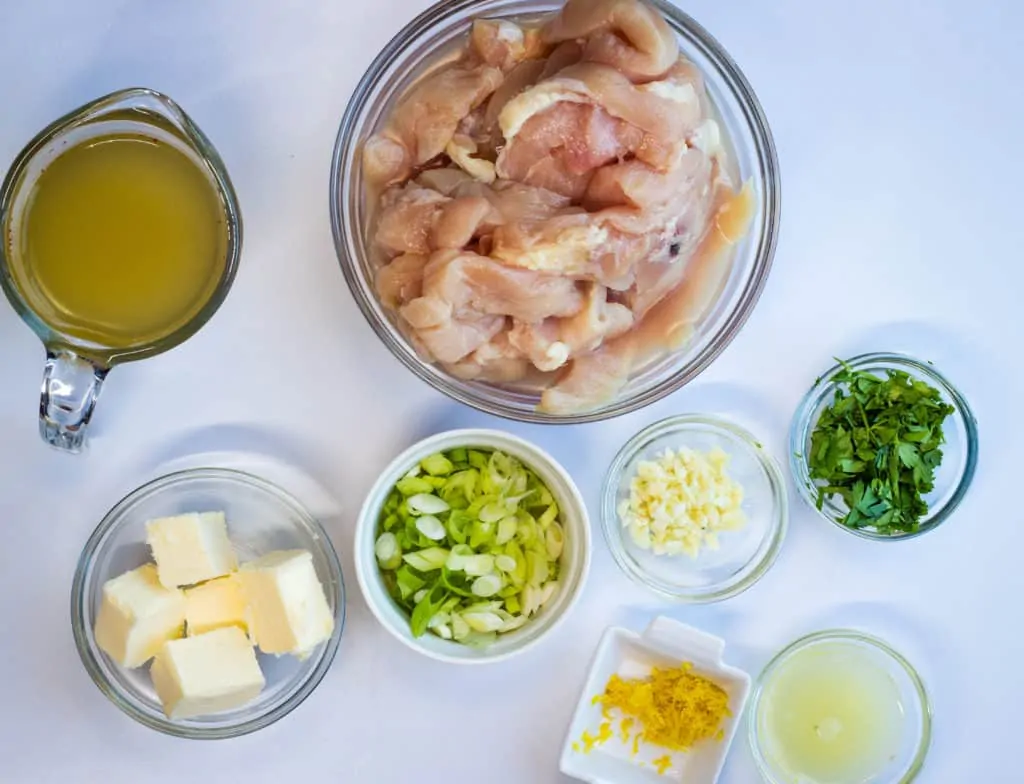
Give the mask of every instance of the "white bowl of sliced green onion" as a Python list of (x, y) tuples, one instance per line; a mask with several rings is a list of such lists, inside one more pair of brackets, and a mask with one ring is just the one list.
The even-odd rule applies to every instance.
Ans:
[(525, 651), (554, 630), (575, 604), (583, 588), (590, 563), (590, 525), (585, 505), (572, 478), (547, 452), (524, 440), (497, 430), (472, 429), (445, 432), (418, 442), (394, 460), (375, 483), (362, 507), (356, 530), (355, 561), (358, 584), (371, 610), (384, 627), (406, 645), (434, 659), (463, 664), (496, 662)]

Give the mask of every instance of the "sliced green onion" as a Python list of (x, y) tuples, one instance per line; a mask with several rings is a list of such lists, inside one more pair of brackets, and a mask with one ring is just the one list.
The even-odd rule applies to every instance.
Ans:
[(404, 496), (411, 496), (424, 493), (430, 493), (434, 488), (429, 482), (422, 478), (416, 477), (410, 477), (406, 476), (399, 480), (396, 484), (396, 489)]
[(461, 614), (456, 613), (451, 615), (451, 625), (453, 636), (456, 641), (461, 641), (470, 634), (471, 628), (464, 619)]
[(538, 520), (539, 525), (543, 528), (545, 528), (556, 520), (558, 515), (558, 504), (552, 503), (545, 511)]
[(472, 630), (480, 632), (490, 632), (497, 631), (504, 623), (503, 619), (495, 613), (491, 612), (465, 612), (462, 617)]
[(549, 559), (556, 560), (560, 557), (564, 546), (564, 533), (560, 525), (555, 522), (551, 522), (545, 533), (546, 547)]
[(496, 534), (496, 544), (503, 545), (510, 541), (515, 536), (518, 526), (517, 519), (513, 516), (507, 516), (499, 521)]
[(451, 550), (445, 564), (446, 568), (452, 571), (463, 571), (468, 559), (474, 557), (475, 553), (469, 545), (463, 544), (457, 544)]
[(502, 589), (502, 580), (498, 575), (492, 574), (487, 574), (477, 578), (473, 583), (471, 589), (473, 594), (482, 597), (488, 597), (493, 595)]
[(445, 527), (437, 517), (432, 515), (425, 515), (417, 518), (415, 525), (418, 531), (432, 541), (439, 541), (444, 539), (447, 533)]
[(547, 605), (556, 595), (560, 586), (557, 581), (550, 581), (544, 585), (541, 591), (540, 604), (542, 607)]
[(494, 571), (495, 561), (493, 556), (486, 554), (481, 554), (468, 557), (463, 568), (467, 575), (474, 576), (481, 576), (490, 574)]
[(413, 595), (426, 585), (425, 581), (413, 573), (407, 565), (404, 565), (396, 571), (396, 583), (399, 589), (402, 599), (407, 599)]
[(472, 646), (487, 646), (499, 635), (521, 628), (559, 593), (560, 560), (565, 548), (565, 533), (559, 522), (559, 507), (543, 481), (517, 458), (499, 451), (458, 448), (426, 456), (398, 481), (380, 508), (375, 553), (387, 590), (400, 606), (411, 611), (410, 629), (416, 637), (429, 631), (441, 638)]
[(501, 633), (506, 633), (522, 627), (527, 622), (528, 617), (524, 615), (519, 615), (504, 622), (498, 630)]
[(420, 461), (420, 467), (429, 474), (436, 476), (445, 476), (451, 473), (454, 469), (453, 463), (441, 453), (435, 453)]
[(444, 566), (449, 556), (449, 551), (443, 548), (437, 547), (433, 547), (415, 552), (408, 553), (402, 556), (403, 560), (414, 568), (422, 572), (427, 572), (439, 569)]
[(376, 541), (375, 546), (375, 555), (382, 569), (396, 569), (401, 565), (402, 553), (398, 543), (397, 537), (392, 532), (385, 532), (380, 535)]
[(410, 512), (420, 515), (437, 515), (449, 511), (450, 505), (438, 496), (422, 493), (408, 498), (406, 503)]

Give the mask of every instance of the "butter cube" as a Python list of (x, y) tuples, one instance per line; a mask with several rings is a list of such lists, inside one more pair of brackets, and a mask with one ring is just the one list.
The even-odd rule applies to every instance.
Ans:
[(264, 653), (306, 655), (318, 644), (330, 638), (334, 627), (334, 621), (312, 561), (312, 556), (307, 550), (275, 551), (241, 566), (239, 573), (245, 598), (249, 606), (249, 629), (259, 647)]
[(186, 624), (188, 636), (195, 636), (219, 628), (230, 626), (236, 626), (248, 632), (246, 604), (237, 575), (232, 574), (217, 578), (197, 586), (185, 589), (186, 609)]
[(168, 641), (159, 651), (150, 669), (152, 680), (166, 715), (170, 718), (186, 718), (219, 712), (238, 707), (255, 698), (265, 686), (265, 679), (257, 661), (251, 642), (243, 631), (236, 627), (226, 627), (192, 637)]
[(237, 559), (229, 540), (223, 511), (186, 514), (153, 520), (146, 523), (147, 540), (157, 565), (160, 582), (167, 587), (178, 587), (198, 583), (228, 574), (237, 568)]
[(106, 581), (102, 590), (102, 600), (94, 630), (95, 639), (99, 647), (118, 663), (126, 667), (138, 667), (153, 657), (165, 642), (183, 636), (186, 611), (185, 597), (179, 589), (167, 589), (159, 583), (156, 567), (150, 563)]

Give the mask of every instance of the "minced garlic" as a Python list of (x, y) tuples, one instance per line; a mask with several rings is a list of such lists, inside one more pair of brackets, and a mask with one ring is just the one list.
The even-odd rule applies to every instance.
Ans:
[(728, 475), (729, 456), (717, 446), (707, 454), (687, 447), (682, 447), (675, 451), (668, 449), (654, 459), (641, 461), (630, 484), (629, 498), (622, 501), (618, 510), (623, 527), (627, 528), (634, 543), (659, 555), (676, 555), (684, 553), (695, 558), (702, 548), (718, 549), (718, 532), (742, 528), (747, 520), (742, 508), (743, 487)]

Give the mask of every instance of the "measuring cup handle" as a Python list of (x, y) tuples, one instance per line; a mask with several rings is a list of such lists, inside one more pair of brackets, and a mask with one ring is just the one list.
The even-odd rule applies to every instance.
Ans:
[(103, 382), (109, 370), (66, 350), (48, 350), (42, 386), (39, 414), (40, 434), (45, 441), (56, 448), (73, 453), (80, 452), (84, 445), (86, 430), (94, 409)]

